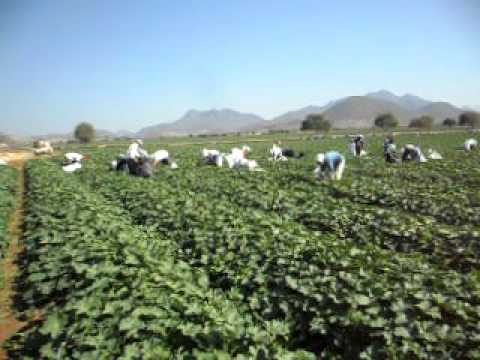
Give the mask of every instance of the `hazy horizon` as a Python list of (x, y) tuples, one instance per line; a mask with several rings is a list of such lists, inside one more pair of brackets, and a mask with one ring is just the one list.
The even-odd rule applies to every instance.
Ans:
[(416, 3), (404, 1), (345, 1), (330, 3), (300, 1), (288, 3), (243, 1), (235, 2), (206, 1), (200, 2), (126, 1), (61, 1), (21, 2), (6, 0), (0, 3), (0, 132), (24, 135), (70, 132), (78, 122), (87, 121), (94, 123), (98, 129), (136, 131), (146, 126), (175, 121), (190, 109), (204, 110), (226, 108), (254, 114), (270, 119), (283, 113), (310, 105), (323, 105), (331, 100), (385, 89), (399, 95), (409, 93), (434, 101), (446, 101), (458, 106), (480, 107), (480, 45), (478, 41), (480, 1), (428, 0)]

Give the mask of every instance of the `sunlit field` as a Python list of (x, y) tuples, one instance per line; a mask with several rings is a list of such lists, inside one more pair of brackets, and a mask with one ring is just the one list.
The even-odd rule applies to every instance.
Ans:
[[(478, 151), (467, 153), (461, 148), (467, 133), (397, 136), (397, 146), (410, 142), (439, 151), (445, 159), (420, 163), (385, 164), (381, 136), (367, 137), (367, 156), (358, 160), (347, 153), (347, 140), (342, 137), (299, 141), (283, 141), (285, 145), (307, 154), (303, 159), (276, 163), (268, 160), (271, 142), (252, 142), (240, 137), (236, 145), (251, 144), (251, 156), (266, 172), (249, 172), (202, 165), (199, 152), (204, 145), (158, 142), (146, 143), (147, 150), (168, 149), (180, 168), (160, 167), (151, 179), (139, 178), (109, 170), (109, 164), (126, 146), (68, 147), (93, 156), (74, 174), (62, 173), (60, 157), (30, 161), (26, 168), (27, 194), (24, 240), (28, 251), (21, 271), (25, 281), (21, 294), (27, 310), (42, 308), (43, 319), (13, 338), (8, 345), (12, 354), (49, 358), (133, 359), (188, 358), (212, 359), (239, 358), (398, 358), (476, 358), (480, 356), (480, 282), (479, 273), (480, 175)], [(339, 182), (316, 181), (313, 175), (316, 153), (334, 149), (346, 154), (347, 164), (344, 178)], [(210, 138), (208, 147), (228, 151), (233, 144), (211, 144)]]

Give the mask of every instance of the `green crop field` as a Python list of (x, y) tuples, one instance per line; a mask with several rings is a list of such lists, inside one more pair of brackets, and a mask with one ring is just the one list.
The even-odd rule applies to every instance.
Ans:
[[(80, 359), (252, 359), (351, 359), (362, 358), (423, 359), (480, 358), (480, 151), (466, 153), (461, 147), (468, 134), (404, 135), (396, 137), (398, 146), (410, 141), (439, 151), (445, 158), (424, 163), (385, 164), (381, 136), (368, 137), (367, 158), (356, 159), (348, 155), (344, 178), (338, 182), (317, 182), (313, 175), (316, 153), (334, 149), (348, 154), (345, 138), (324, 138), (319, 140), (287, 141), (287, 145), (307, 154), (304, 159), (278, 163), (268, 162), (270, 142), (251, 143), (240, 137), (237, 144), (249, 143), (253, 149), (250, 157), (257, 160), (266, 172), (249, 172), (200, 165), (200, 151), (203, 145), (156, 142), (146, 143), (149, 151), (166, 148), (179, 165), (179, 169), (160, 168), (151, 179), (138, 178), (108, 170), (110, 161), (126, 148), (122, 146), (70, 148), (93, 156), (78, 173), (63, 174), (59, 158), (30, 161), (26, 170), (25, 247), (21, 295), (26, 310), (42, 309), (42, 320), (18, 333), (7, 345), (11, 353), (23, 358)], [(227, 152), (231, 144), (207, 145)]]
[[(8, 226), (8, 222), (15, 203), (15, 199), (17, 184), (17, 174), (15, 169), (9, 166), (0, 165), (0, 170), (0, 258), (3, 257), (4, 250), (7, 245)], [(0, 279), (2, 277), (0, 273)]]

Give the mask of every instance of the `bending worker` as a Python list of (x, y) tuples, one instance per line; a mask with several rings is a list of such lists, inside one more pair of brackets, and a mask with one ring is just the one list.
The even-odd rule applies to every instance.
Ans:
[(283, 149), (280, 147), (281, 143), (279, 140), (278, 142), (273, 145), (270, 151), (270, 153), (272, 156), (272, 160), (277, 161), (286, 161), (288, 157), (289, 158), (293, 158), (298, 159), (302, 158), (305, 155), (301, 152), (297, 152), (291, 148), (287, 148)]
[(467, 139), (464, 144), (464, 147), (466, 151), (471, 151), (478, 147), (478, 143), (476, 139), (470, 138), (471, 139)]
[(143, 147), (143, 142), (141, 139), (137, 139), (130, 145), (127, 151), (126, 156), (127, 158), (132, 159), (136, 161), (143, 158), (147, 158), (148, 157), (148, 153)]
[(419, 145), (407, 144), (403, 147), (402, 154), (402, 162), (413, 160), (413, 161), (422, 162), (427, 162), (427, 160), (422, 151)]
[(330, 151), (326, 153), (319, 153), (317, 156), (317, 167), (314, 172), (319, 180), (327, 176), (332, 180), (341, 180), (345, 167), (346, 162), (344, 156), (336, 151)]
[(223, 158), (219, 151), (217, 150), (212, 150), (204, 148), (202, 151), (202, 156), (203, 160), (206, 165), (214, 165), (218, 167), (222, 167), (223, 165)]
[(85, 158), (82, 154), (71, 152), (64, 154), (64, 159), (62, 168), (64, 172), (68, 172), (70, 173), (75, 171), (81, 169), (82, 165), (81, 166), (81, 162), (84, 158), (86, 160), (90, 158), (89, 156), (85, 156)]
[(392, 135), (390, 135), (385, 138), (384, 143), (384, 157), (386, 162), (391, 163), (395, 163), (399, 162), (398, 155), (396, 151), (396, 146), (394, 142), (394, 139)]

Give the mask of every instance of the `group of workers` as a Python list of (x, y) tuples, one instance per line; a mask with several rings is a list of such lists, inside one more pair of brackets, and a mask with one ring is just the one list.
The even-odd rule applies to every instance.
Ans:
[[(135, 176), (146, 177), (152, 176), (159, 165), (166, 165), (175, 170), (179, 165), (172, 160), (167, 150), (159, 150), (151, 154), (144, 149), (142, 140), (137, 140), (128, 147), (127, 153), (118, 156), (111, 164), (113, 170), (125, 172)], [(232, 169), (244, 168), (253, 171), (264, 171), (259, 166), (256, 160), (248, 159), (251, 148), (245, 145), (241, 148), (233, 147), (229, 153), (223, 153), (218, 150), (205, 148), (200, 152), (203, 164), (221, 167), (226, 166)], [(418, 144), (405, 144), (400, 153), (397, 152), (393, 136), (389, 134), (384, 141), (384, 160), (389, 163), (397, 163), (410, 161), (425, 162), (429, 159), (442, 159), (441, 155), (436, 151), (429, 149), (426, 157)], [(337, 151), (330, 151), (316, 155), (316, 166), (314, 173), (318, 179), (329, 178), (333, 180), (341, 180), (346, 164), (346, 158)], [(305, 155), (292, 149), (281, 147), (281, 141), (276, 141), (270, 150), (271, 161), (285, 161), (289, 159), (300, 159)], [(63, 166), (64, 172), (73, 172), (81, 168), (81, 161), (90, 158), (77, 153), (66, 153)], [(361, 157), (367, 154), (365, 150), (366, 141), (363, 135), (351, 136), (349, 147), (354, 157)], [(478, 147), (478, 141), (472, 138), (465, 141), (464, 146), (465, 151), (471, 151)]]

